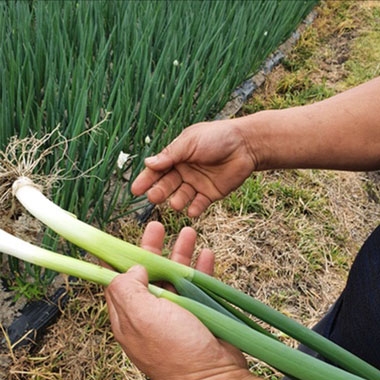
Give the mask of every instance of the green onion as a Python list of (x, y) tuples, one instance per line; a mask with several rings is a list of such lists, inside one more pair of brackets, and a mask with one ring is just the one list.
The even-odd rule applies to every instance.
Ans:
[(332, 362), (349, 371), (365, 378), (371, 379), (379, 379), (380, 371), (341, 347), (325, 338), (321, 335), (290, 318), (242, 292), (226, 285), (216, 279), (196, 270), (193, 277), (193, 283), (203, 288), (211, 290), (221, 297), (255, 316), (273, 326), (314, 350)]
[(13, 183), (13, 193), (30, 213), (60, 235), (106, 262), (120, 272), (124, 272), (132, 266), (138, 263), (144, 266), (148, 269), (150, 281), (164, 280), (174, 283), (177, 277), (187, 278), (191, 280), (194, 274), (194, 269), (166, 259), (163, 266), (163, 258), (153, 254), (141, 248), (121, 240), (95, 228), (81, 221), (46, 198), (32, 181), (26, 177), (21, 177)]
[[(56, 146), (45, 162), (42, 172), (48, 175), (55, 166), (66, 176), (78, 179), (74, 181), (63, 181), (54, 195), (54, 201), (90, 223), (94, 220), (101, 225), (106, 225), (121, 210), (129, 210), (136, 200), (121, 180), (108, 189), (119, 152), (128, 148), (136, 158), (129, 168), (133, 179), (141, 170), (145, 156), (164, 147), (188, 125), (211, 118), (222, 109), (234, 89), (259, 68), (265, 60), (293, 31), (318, 2), (314, 0), (302, 1), (125, 1), (114, 0), (82, 1), (51, 1), (0, 1), (0, 105), (0, 150), (4, 149), (13, 135), (23, 138), (33, 133), (39, 139), (60, 123), (59, 133), (70, 141), (78, 135), (65, 152)], [(84, 130), (102, 120), (106, 111), (110, 111), (110, 117), (102, 127), (103, 133), (82, 134)], [(152, 142), (147, 146), (145, 136), (150, 136)], [(44, 240), (52, 244), (47, 235)]]
[(105, 286), (109, 284), (118, 273), (97, 265), (60, 254), (52, 252), (24, 241), (0, 229), (0, 251), (7, 254), (27, 262), (52, 270), (79, 278), (97, 283)]
[[(152, 288), (155, 294), (171, 299), (181, 305), (190, 309), (218, 336), (285, 373), (300, 379), (310, 380), (331, 378), (338, 379), (355, 379), (359, 377), (372, 380), (380, 379), (380, 371), (322, 336), (249, 296), (223, 283), (212, 277), (188, 267), (151, 253), (103, 232), (79, 220), (47, 199), (30, 179), (21, 176), (13, 185), (14, 194), (29, 212), (60, 235), (108, 263), (118, 271), (123, 272), (135, 264), (143, 265), (148, 271), (150, 281), (164, 280), (178, 286), (178, 292), (191, 297), (195, 293), (197, 299), (205, 300), (208, 306), (203, 305), (188, 298), (163, 291), (158, 292)], [(342, 372), (318, 360), (300, 353), (287, 347), (283, 344), (253, 329), (235, 318), (231, 318), (231, 314), (213, 310), (212, 302), (207, 302), (208, 297), (198, 296), (202, 289), (217, 302), (221, 298), (277, 328), (315, 350), (334, 363), (352, 373)], [(312, 368), (313, 375), (305, 367)], [(198, 287), (199, 291), (194, 292), (194, 286)], [(295, 364), (289, 368), (288, 362)], [(64, 266), (61, 271), (68, 269)]]
[(164, 290), (161, 296), (174, 302), (190, 311), (200, 319), (209, 329), (216, 336), (232, 344), (247, 353), (269, 364), (283, 373), (300, 380), (324, 380), (329, 379), (340, 380), (362, 379), (362, 378), (323, 362), (309, 355), (287, 346), (282, 343), (232, 319), (192, 300), (174, 294)]

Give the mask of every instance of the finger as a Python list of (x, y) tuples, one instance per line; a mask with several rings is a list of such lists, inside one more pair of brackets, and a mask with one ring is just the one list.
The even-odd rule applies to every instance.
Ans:
[(146, 270), (143, 266), (139, 265), (134, 265), (125, 273), (117, 275), (111, 282), (107, 287), (106, 291), (107, 295), (107, 299), (117, 310), (119, 306), (124, 307), (124, 302), (128, 302), (129, 299), (137, 293), (145, 293), (147, 289), (148, 285), (148, 274)]
[(158, 299), (150, 293), (148, 289), (148, 274), (145, 268), (140, 265), (135, 265), (126, 272), (115, 277), (106, 290), (106, 298), (113, 330), (116, 339), (124, 339), (126, 332), (133, 333), (133, 325), (131, 325), (134, 316), (136, 316), (138, 312), (142, 313), (142, 305), (148, 304)]
[(141, 265), (133, 265), (127, 272), (120, 276), (125, 276), (120, 280), (123, 281), (129, 282), (131, 283), (135, 281), (136, 283), (141, 285), (145, 288), (147, 288), (149, 282), (147, 270)]
[(165, 148), (164, 147), (163, 151), (154, 156), (146, 157), (144, 161), (145, 165), (153, 170), (158, 171), (163, 171), (168, 169), (174, 166), (174, 161), (172, 157), (171, 156), (170, 148), (169, 148), (175, 141), (174, 139), (173, 141), (170, 145)]
[(171, 260), (175, 261), (182, 264), (189, 266), (190, 265), (194, 250), (196, 241), (196, 234), (195, 230), (190, 227), (184, 227), (181, 231), (176, 241), (171, 254)]
[(188, 158), (189, 153), (189, 149), (186, 149), (185, 145), (192, 146), (191, 142), (185, 140), (185, 141), (181, 143), (181, 139), (179, 135), (177, 138), (176, 138), (158, 154), (154, 156), (148, 157), (144, 160), (145, 165), (153, 170), (158, 171), (166, 171), (181, 162), (185, 162)]
[(145, 168), (136, 178), (132, 184), (131, 187), (131, 192), (135, 195), (137, 196), (142, 195), (158, 181), (165, 173), (161, 171), (155, 171), (149, 168)]
[(130, 294), (134, 294), (138, 289), (146, 289), (148, 285), (148, 275), (146, 270), (143, 266), (139, 265), (132, 266), (126, 273), (117, 275), (105, 289), (105, 295), (110, 314), (115, 317), (119, 316), (118, 315), (117, 310), (119, 307), (119, 301), (128, 299)]
[(212, 276), (214, 274), (215, 256), (213, 252), (209, 249), (202, 249), (197, 260), (195, 267), (195, 269)]
[(145, 158), (144, 162), (146, 167), (135, 180), (131, 188), (132, 193), (136, 195), (143, 195), (149, 188), (174, 167), (175, 164), (186, 160), (187, 153), (187, 149), (183, 149), (182, 144), (177, 144), (178, 138), (175, 139), (157, 155)]
[(182, 184), (177, 190), (170, 200), (170, 204), (173, 209), (179, 211), (183, 210), (188, 203), (195, 197), (196, 192), (194, 188), (190, 185), (186, 183), (182, 183)]
[[(151, 252), (156, 254), (161, 255), (164, 244), (165, 231), (164, 227), (161, 223), (156, 221), (151, 221), (147, 226), (142, 237), (141, 242), (141, 247)], [(169, 290), (173, 290), (173, 287), (169, 287), (167, 283), (160, 281), (156, 282), (157, 286), (165, 288)]]
[(172, 194), (179, 188), (182, 183), (182, 178), (178, 171), (172, 170), (167, 173), (159, 179), (147, 193), (148, 199), (153, 203), (162, 203)]
[(153, 221), (148, 224), (143, 234), (141, 241), (141, 247), (149, 251), (160, 255), (162, 252), (164, 242), (165, 232), (164, 226), (160, 222)]
[(211, 200), (202, 194), (198, 193), (193, 200), (188, 209), (188, 216), (191, 217), (197, 217), (201, 215), (203, 211), (205, 211), (207, 208), (212, 202)]

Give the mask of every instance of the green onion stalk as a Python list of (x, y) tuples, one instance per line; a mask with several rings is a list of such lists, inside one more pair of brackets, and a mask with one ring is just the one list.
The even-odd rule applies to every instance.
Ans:
[[(380, 371), (364, 361), (325, 338), (272, 308), (208, 275), (186, 266), (147, 251), (108, 234), (79, 220), (46, 198), (35, 184), (27, 177), (20, 177), (13, 185), (13, 193), (25, 208), (34, 216), (63, 237), (112, 266), (115, 272), (68, 256), (63, 260), (56, 258), (60, 255), (28, 245), (30, 253), (23, 258), (22, 252), (27, 251), (22, 249), (17, 257), (47, 268), (105, 285), (109, 284), (118, 272), (124, 272), (137, 263), (147, 268), (150, 282), (161, 280), (173, 283), (180, 295), (149, 285), (150, 291), (157, 296), (166, 298), (186, 308), (201, 320), (216, 336), (229, 342), (245, 352), (263, 361), (284, 373), (299, 380), (336, 379), (360, 379), (380, 380)], [(247, 317), (245, 313), (249, 313), (290, 336), (321, 354), (339, 367), (335, 367), (287, 346), (247, 323)], [(227, 303), (240, 308), (242, 312), (232, 313), (232, 309), (224, 306)], [(0, 250), (12, 255), (11, 248), (0, 246)], [(78, 264), (67, 264), (73, 260)]]

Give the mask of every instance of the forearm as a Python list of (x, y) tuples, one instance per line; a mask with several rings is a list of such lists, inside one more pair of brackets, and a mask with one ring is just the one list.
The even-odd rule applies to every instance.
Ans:
[(282, 168), (313, 168), (351, 170), (373, 170), (380, 169), (380, 77), (353, 89), (323, 101), (309, 105), (281, 110), (272, 110), (260, 112), (241, 119), (240, 127), (251, 147), (251, 151), (254, 152), (258, 170)]

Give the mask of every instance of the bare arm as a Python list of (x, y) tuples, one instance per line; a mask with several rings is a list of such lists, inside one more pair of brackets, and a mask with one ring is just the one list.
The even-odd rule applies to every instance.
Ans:
[(371, 170), (380, 169), (380, 77), (324, 101), (310, 105), (280, 110), (269, 110), (240, 118), (196, 124), (187, 128), (159, 154), (146, 160), (146, 168), (137, 178), (132, 186), (132, 190), (137, 196), (146, 192), (151, 202), (158, 203), (170, 198), (171, 206), (177, 210), (181, 210), (189, 204), (188, 212), (189, 216), (198, 216), (214, 201), (222, 198), (241, 185), (253, 171), (286, 168), (314, 168), (348, 170)]
[(241, 129), (251, 145), (251, 151), (255, 153), (257, 161), (257, 170), (261, 170), (277, 168), (315, 168), (345, 170), (373, 170), (380, 169), (380, 77), (340, 94), (320, 102), (305, 106), (281, 110), (267, 111), (241, 119)]

